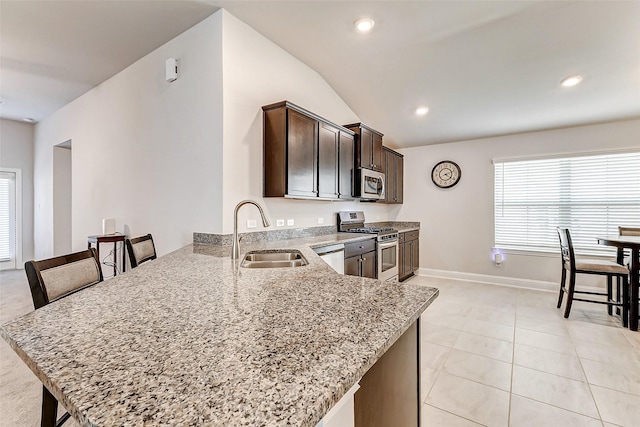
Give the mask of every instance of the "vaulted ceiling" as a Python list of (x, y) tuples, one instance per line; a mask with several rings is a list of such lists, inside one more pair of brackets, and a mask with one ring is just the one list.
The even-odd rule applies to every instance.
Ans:
[[(317, 71), (364, 122), (384, 133), (386, 146), (406, 147), (619, 120), (640, 117), (640, 1), (217, 1), (213, 0), (139, 1), (5, 1), (0, 1), (0, 117), (11, 119), (42, 119), (222, 7)], [(367, 16), (376, 22), (372, 31), (364, 35), (354, 30), (354, 21)], [(560, 80), (575, 73), (583, 76), (582, 84), (569, 88), (560, 87)], [(418, 116), (414, 112), (419, 105), (429, 107), (428, 115)]]

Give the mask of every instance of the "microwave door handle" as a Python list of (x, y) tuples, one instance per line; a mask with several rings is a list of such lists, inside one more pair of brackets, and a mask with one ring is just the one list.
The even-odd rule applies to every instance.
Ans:
[(378, 195), (381, 195), (383, 190), (383, 181), (381, 177), (378, 177), (378, 181), (377, 190)]

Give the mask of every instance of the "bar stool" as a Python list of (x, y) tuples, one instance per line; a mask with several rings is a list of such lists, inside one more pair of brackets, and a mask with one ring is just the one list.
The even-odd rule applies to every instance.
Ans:
[(125, 242), (129, 255), (131, 267), (135, 268), (143, 262), (149, 261), (157, 258), (154, 242), (151, 234), (147, 234), (147, 235), (131, 239), (126, 238)]
[[(569, 230), (558, 226), (557, 231), (559, 235), (562, 259), (562, 276), (557, 308), (561, 307), (564, 294), (567, 293), (567, 300), (564, 315), (565, 319), (569, 317), (573, 301), (578, 301), (602, 304), (608, 305), (608, 314), (612, 315), (612, 307), (622, 307), (623, 326), (628, 327), (629, 309), (629, 288), (628, 281), (629, 269), (612, 261), (593, 259), (576, 259)], [(576, 290), (576, 277), (577, 273), (584, 274), (607, 275), (607, 293), (580, 290)], [(622, 278), (622, 301), (613, 300), (612, 285), (613, 277)], [(582, 298), (576, 298), (574, 294), (583, 294), (605, 296), (607, 301)], [(566, 286), (567, 273), (569, 277), (569, 285)]]

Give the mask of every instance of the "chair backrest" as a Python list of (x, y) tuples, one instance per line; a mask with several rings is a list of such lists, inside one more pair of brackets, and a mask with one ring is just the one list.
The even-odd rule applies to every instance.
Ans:
[(87, 287), (103, 281), (103, 277), (95, 247), (84, 251), (38, 261), (29, 261), (25, 263), (25, 268), (35, 309), (40, 308), (58, 299), (62, 298)]
[(575, 271), (575, 256), (569, 229), (565, 228), (558, 227), (557, 230), (559, 237), (560, 243), (563, 268), (570, 271)]
[(151, 233), (147, 235), (131, 239), (126, 239), (125, 241), (129, 255), (130, 263), (132, 268), (136, 267), (140, 264), (147, 261), (152, 260), (157, 258), (156, 251)]
[(619, 235), (622, 236), (640, 236), (640, 228), (638, 227), (630, 227), (620, 226), (618, 227)]

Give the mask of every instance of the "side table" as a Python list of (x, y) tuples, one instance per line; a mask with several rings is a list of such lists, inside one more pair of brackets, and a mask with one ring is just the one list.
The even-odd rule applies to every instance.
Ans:
[(114, 252), (114, 276), (118, 275), (117, 274), (116, 260), (117, 258), (117, 243), (122, 241), (122, 272), (124, 273), (126, 270), (126, 251), (124, 243), (126, 236), (123, 234), (111, 234), (107, 235), (94, 235), (88, 236), (88, 248), (90, 249), (92, 247), (92, 243), (96, 245), (96, 249), (99, 261), (101, 262), (100, 253), (100, 243), (109, 243), (113, 242), (114, 246), (113, 250)]

